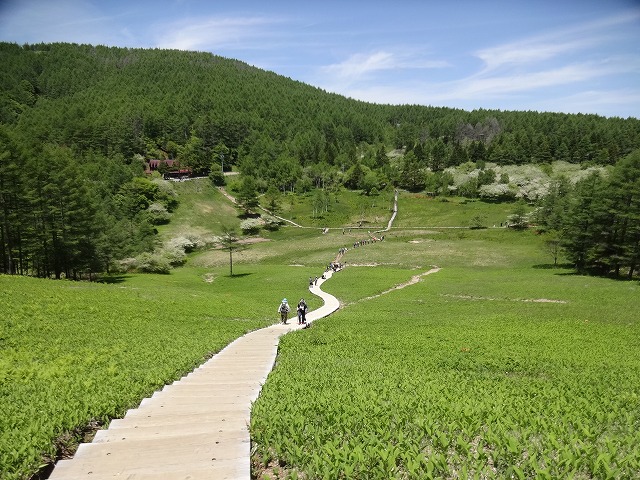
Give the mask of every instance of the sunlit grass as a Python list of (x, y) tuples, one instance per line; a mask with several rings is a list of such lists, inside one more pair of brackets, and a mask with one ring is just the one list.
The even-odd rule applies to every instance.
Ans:
[(470, 227), (475, 217), (480, 217), (482, 227), (500, 227), (514, 210), (514, 203), (494, 203), (455, 197), (430, 197), (423, 194), (417, 194), (405, 192), (400, 195), (396, 227)]
[[(640, 392), (640, 322), (632, 313), (640, 307), (640, 285), (573, 275), (568, 270), (505, 265), (481, 267), (455, 266), (445, 268), (408, 287), (347, 305), (343, 310), (316, 324), (312, 330), (283, 338), (278, 363), (253, 410), (251, 431), (259, 453), (255, 465), (277, 457), (284, 472), (314, 478), (377, 478), (484, 477), (565, 478), (569, 476), (636, 478), (639, 466), (637, 452)], [(393, 267), (377, 266), (363, 274), (354, 289), (361, 298), (371, 291), (380, 290), (387, 270), (391, 284), (403, 276)], [(349, 268), (332, 283), (338, 292), (354, 282)], [(314, 398), (295, 409), (285, 408), (298, 398)], [(298, 368), (303, 358), (313, 359), (307, 369)]]

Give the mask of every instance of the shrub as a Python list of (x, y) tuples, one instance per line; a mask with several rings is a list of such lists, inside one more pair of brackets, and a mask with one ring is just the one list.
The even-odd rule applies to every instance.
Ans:
[(147, 211), (147, 215), (151, 224), (156, 225), (160, 225), (169, 223), (170, 219), (170, 215), (166, 207), (160, 203), (154, 203), (149, 206)]
[(210, 172), (208, 177), (214, 186), (224, 186), (226, 182), (225, 177), (222, 171), (216, 168), (218, 166), (214, 166), (214, 167)]
[(243, 220), (240, 225), (241, 230), (245, 234), (257, 234), (260, 229), (263, 225), (263, 221), (261, 219), (257, 219), (249, 218), (250, 219)]
[(186, 263), (186, 255), (185, 250), (179, 247), (165, 247), (158, 253), (167, 260), (172, 267), (183, 265)]
[(178, 248), (187, 253), (189, 253), (193, 251), (199, 246), (197, 238), (190, 237), (184, 236), (176, 237), (168, 241), (164, 248), (169, 249), (176, 249)]
[(492, 184), (488, 185), (482, 185), (478, 190), (479, 197), (485, 200), (498, 201), (510, 201), (516, 199), (516, 193), (515, 188), (510, 185), (502, 184)]
[(471, 219), (470, 224), (470, 229), (482, 229), (487, 228), (485, 224), (486, 220), (484, 216), (480, 215), (476, 215)]
[(263, 218), (264, 224), (264, 228), (271, 231), (275, 231), (278, 230), (282, 222), (277, 218), (273, 216), (269, 215), (264, 215)]
[(145, 252), (136, 257), (136, 267), (139, 272), (150, 273), (169, 274), (171, 267), (169, 261), (163, 256), (161, 254)]

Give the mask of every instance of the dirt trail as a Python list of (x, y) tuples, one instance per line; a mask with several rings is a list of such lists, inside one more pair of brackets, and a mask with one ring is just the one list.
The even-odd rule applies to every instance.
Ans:
[(352, 303), (357, 303), (365, 301), (374, 299), (386, 294), (402, 289), (408, 286), (413, 285), (419, 282), (422, 277), (438, 272), (442, 268), (435, 266), (427, 271), (417, 275), (415, 275), (408, 281), (404, 283), (395, 286), (389, 289), (378, 294), (361, 299)]

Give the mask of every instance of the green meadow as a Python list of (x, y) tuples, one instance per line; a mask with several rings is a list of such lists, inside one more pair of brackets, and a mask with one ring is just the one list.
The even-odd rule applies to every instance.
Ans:
[[(342, 310), (317, 323), (311, 331), (294, 333), (282, 339), (279, 360), (253, 410), (254, 469), (269, 478), (640, 478), (640, 342), (640, 323), (634, 314), (640, 303), (639, 284), (574, 275), (570, 270), (551, 268), (535, 234), (502, 230), (443, 234), (426, 233), (417, 244), (415, 235), (398, 235), (388, 243), (373, 244), (347, 254), (348, 261), (372, 259), (370, 266), (353, 266), (336, 275), (326, 288), (347, 302)], [(429, 270), (433, 264), (442, 268), (411, 285), (411, 277)]]
[[(254, 478), (362, 479), (483, 478), (640, 478), (640, 318), (640, 284), (578, 275), (566, 268), (552, 268), (553, 258), (543, 249), (544, 237), (529, 231), (460, 228), (476, 215), (485, 216), (488, 226), (505, 221), (515, 205), (468, 202), (453, 198), (443, 202), (402, 192), (397, 222), (382, 241), (352, 248), (354, 242), (367, 238), (367, 227), (388, 222), (390, 207), (382, 202), (366, 212), (357, 208), (370, 200), (354, 194), (338, 195), (337, 208), (314, 220), (310, 198), (296, 199), (288, 212), (308, 228), (287, 226), (252, 237), (245, 250), (234, 253), (234, 277), (229, 276), (228, 253), (210, 247), (189, 255), (186, 265), (163, 275), (123, 275), (104, 278), (102, 284), (0, 276), (0, 473), (3, 480), (28, 478), (55, 455), (60, 442), (77, 443), (85, 425), (117, 418), (168, 382), (178, 379), (244, 333), (277, 322), (276, 310), (281, 297), (307, 299), (312, 309), (321, 305), (306, 289), (309, 276), (319, 276), (341, 247), (350, 248), (343, 259), (347, 266), (323, 286), (342, 301), (342, 309), (308, 329), (282, 337), (277, 364), (253, 407), (251, 426)], [(192, 230), (216, 235), (221, 224), (237, 223), (236, 212), (224, 197), (200, 181), (175, 184), (181, 203), (170, 224), (159, 229), (164, 239)], [(363, 229), (348, 228), (365, 212), (367, 223)]]

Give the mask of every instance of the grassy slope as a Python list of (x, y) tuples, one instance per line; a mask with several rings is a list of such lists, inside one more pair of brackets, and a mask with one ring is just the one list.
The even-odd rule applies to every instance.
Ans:
[(236, 215), (236, 209), (222, 195), (217, 189), (211, 187), (211, 182), (207, 179), (197, 179), (189, 181), (171, 183), (180, 201), (179, 206), (173, 214), (171, 222), (159, 228), (162, 238), (166, 239), (190, 233), (199, 235), (218, 234), (222, 232), (222, 226), (237, 228), (240, 222)]

